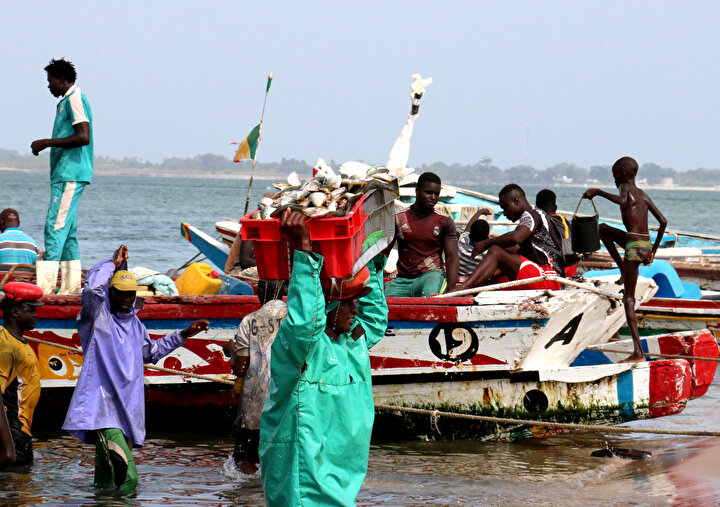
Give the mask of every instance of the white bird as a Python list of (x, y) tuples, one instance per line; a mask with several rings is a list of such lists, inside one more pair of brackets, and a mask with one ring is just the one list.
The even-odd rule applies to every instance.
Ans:
[(427, 87), (433, 82), (432, 78), (427, 78), (423, 79), (420, 74), (414, 74), (411, 76), (414, 80), (411, 86), (411, 98), (414, 98), (418, 94), (422, 95)]

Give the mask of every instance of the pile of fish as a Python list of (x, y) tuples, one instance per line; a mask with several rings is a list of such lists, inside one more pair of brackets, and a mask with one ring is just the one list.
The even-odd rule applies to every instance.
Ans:
[(389, 174), (388, 168), (370, 167), (363, 176), (337, 174), (320, 159), (314, 168), (315, 176), (303, 181), (297, 172), (290, 173), (287, 182), (274, 183), (273, 187), (279, 191), (271, 196), (267, 195), (260, 200), (258, 207), (250, 216), (254, 219), (267, 219), (276, 218), (287, 208), (301, 212), (309, 218), (344, 216), (350, 211), (357, 200), (364, 194), (375, 188), (383, 188), (396, 191), (396, 177)]

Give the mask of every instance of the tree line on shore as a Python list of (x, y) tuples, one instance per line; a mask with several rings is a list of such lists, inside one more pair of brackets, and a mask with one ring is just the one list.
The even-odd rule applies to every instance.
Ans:
[[(528, 165), (519, 165), (503, 169), (493, 165), (490, 157), (484, 157), (474, 164), (449, 164), (438, 162), (416, 166), (416, 172), (432, 171), (447, 181), (460, 185), (498, 185), (512, 182), (524, 185), (549, 186), (559, 184), (613, 184), (610, 165), (582, 167), (572, 163), (560, 163), (544, 169), (537, 169)], [(249, 173), (251, 161), (244, 161), (237, 164), (225, 156), (208, 153), (187, 158), (171, 157), (156, 164), (133, 157), (118, 159), (101, 156), (95, 156), (95, 167), (106, 173), (115, 170), (204, 172), (213, 173)], [(701, 168), (684, 171), (679, 171), (653, 163), (645, 163), (640, 168), (637, 179), (650, 185), (670, 185), (702, 187), (720, 186), (720, 169)], [(271, 176), (284, 175), (294, 171), (307, 174), (313, 165), (303, 160), (281, 158), (281, 162), (258, 162), (255, 175), (260, 177), (264, 174)], [(48, 168), (48, 153), (43, 153), (38, 157), (0, 148), (0, 164), (10, 167), (36, 169)], [(338, 167), (339, 163), (330, 160), (331, 167)]]

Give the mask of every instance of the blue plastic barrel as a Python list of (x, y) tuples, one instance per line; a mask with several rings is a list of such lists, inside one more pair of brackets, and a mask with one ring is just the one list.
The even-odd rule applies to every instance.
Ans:
[(247, 283), (236, 278), (224, 275), (219, 275), (219, 279), (222, 280), (222, 284), (216, 294), (221, 295), (253, 295), (254, 293), (252, 287)]

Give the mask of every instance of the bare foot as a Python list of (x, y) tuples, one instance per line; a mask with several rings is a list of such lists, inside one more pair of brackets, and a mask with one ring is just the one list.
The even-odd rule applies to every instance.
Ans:
[(255, 475), (258, 471), (258, 467), (254, 463), (246, 461), (236, 461), (236, 465), (243, 474), (250, 475)]
[(625, 359), (619, 362), (621, 363), (642, 362), (646, 362), (645, 355), (642, 351), (638, 352), (637, 351), (632, 354), (632, 355)]
[(622, 275), (619, 279), (614, 282), (617, 285), (624, 285), (624, 278)]

